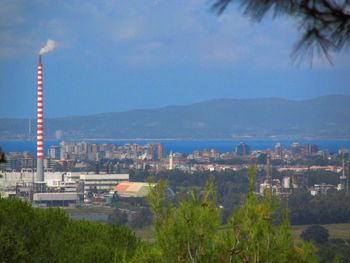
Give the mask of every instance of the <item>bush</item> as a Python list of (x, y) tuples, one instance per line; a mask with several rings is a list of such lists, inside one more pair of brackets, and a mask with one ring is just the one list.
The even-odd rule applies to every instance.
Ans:
[(328, 242), (329, 235), (328, 230), (324, 227), (320, 225), (314, 225), (310, 226), (301, 233), (301, 238), (305, 241), (312, 241), (316, 243), (317, 244), (323, 244)]
[(0, 262), (4, 263), (11, 262), (47, 262), (51, 263), (60, 262), (85, 262), (125, 262), (127, 258), (133, 257), (135, 251), (140, 243), (134, 234), (126, 227), (116, 224), (111, 225), (93, 222), (83, 221), (76, 221), (70, 220), (64, 210), (56, 208), (50, 208), (46, 209), (40, 208), (34, 208), (29, 204), (17, 199), (4, 199), (0, 198)]

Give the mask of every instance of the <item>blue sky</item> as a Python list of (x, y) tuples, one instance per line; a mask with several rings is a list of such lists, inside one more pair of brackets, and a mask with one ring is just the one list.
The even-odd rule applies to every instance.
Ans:
[(293, 65), (290, 54), (298, 36), (295, 22), (286, 18), (267, 19), (260, 23), (254, 23), (242, 15), (234, 5), (219, 17), (209, 11), (212, 1), (190, 0), (148, 0), (108, 0), (104, 1), (86, 0), (57, 1), (45, 0), (0, 0), (0, 117), (36, 117), (36, 85), (37, 53), (49, 38), (58, 42), (57, 50), (44, 56), (45, 117), (56, 117), (74, 115), (87, 115), (97, 113), (187, 104), (215, 98), (280, 97), (294, 99), (306, 99), (328, 94), (350, 94), (350, 51), (333, 54), (334, 66), (316, 58), (311, 69), (307, 61), (299, 65)]

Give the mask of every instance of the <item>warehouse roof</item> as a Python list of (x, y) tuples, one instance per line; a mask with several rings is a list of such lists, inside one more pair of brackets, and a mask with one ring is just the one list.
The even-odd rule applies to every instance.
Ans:
[[(149, 188), (150, 187), (149, 183), (139, 182), (122, 182), (118, 184), (114, 189), (118, 194), (118, 195), (126, 197), (144, 197), (148, 194)], [(151, 184), (151, 186), (154, 186), (154, 184)]]

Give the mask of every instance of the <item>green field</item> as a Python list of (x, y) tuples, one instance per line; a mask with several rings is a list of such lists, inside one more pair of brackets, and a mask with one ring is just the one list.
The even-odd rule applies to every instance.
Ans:
[[(324, 227), (328, 229), (330, 237), (329, 235), (330, 240), (331, 239), (350, 239), (350, 223), (346, 224), (331, 224), (321, 225)], [(299, 225), (297, 226), (292, 226), (293, 235), (295, 238), (299, 238), (301, 233), (310, 225)]]

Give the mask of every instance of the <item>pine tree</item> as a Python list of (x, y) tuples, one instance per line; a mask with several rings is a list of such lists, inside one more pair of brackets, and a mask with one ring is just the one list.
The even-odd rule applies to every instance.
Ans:
[(227, 226), (220, 226), (220, 211), (216, 204), (216, 197), (213, 177), (208, 181), (202, 194), (192, 190), (189, 199), (181, 200), (177, 208), (165, 196), (167, 186), (165, 182), (161, 181), (150, 191), (149, 200), (154, 216), (154, 226), (155, 244), (144, 248), (136, 256), (137, 262), (271, 262), (316, 262), (315, 252), (313, 244), (293, 241), (287, 212), (285, 212), (281, 223), (277, 223), (274, 217), (278, 204), (277, 200), (272, 197), (270, 191), (266, 191), (263, 198), (259, 199), (254, 192), (254, 186), (256, 169), (253, 165), (249, 170), (249, 190), (246, 201), (240, 209), (232, 215)]

